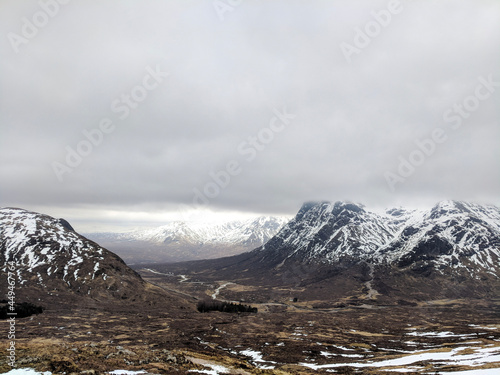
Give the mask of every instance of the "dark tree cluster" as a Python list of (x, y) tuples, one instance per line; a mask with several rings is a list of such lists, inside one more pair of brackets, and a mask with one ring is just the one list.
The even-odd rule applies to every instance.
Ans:
[[(3, 306), (0, 306), (0, 319), (7, 319), (14, 316), (17, 318), (21, 318), (28, 317), (34, 314), (38, 314), (43, 312), (44, 308), (27, 302), (17, 303), (14, 306), (14, 310), (9, 309), (11, 306), (7, 304)], [(16, 315), (6, 315), (9, 313), (16, 313)], [(0, 301), (1, 303), (5, 301)]]
[(246, 305), (220, 301), (212, 300), (210, 301), (200, 301), (197, 306), (198, 311), (203, 313), (205, 312), (216, 311), (230, 313), (243, 313), (241, 312), (257, 313), (259, 309)]

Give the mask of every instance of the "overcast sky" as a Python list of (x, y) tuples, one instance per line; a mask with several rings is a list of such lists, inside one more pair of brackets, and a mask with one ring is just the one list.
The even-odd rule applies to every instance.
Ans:
[(193, 212), (294, 215), (305, 200), (352, 200), (373, 208), (399, 206), (431, 206), (442, 199), (459, 199), (500, 205), (500, 2), (495, 0), (445, 1), (294, 1), (290, 0), (150, 1), (32, 1), (2, 0), (0, 18), (0, 205), (27, 208), (70, 220), (80, 230), (105, 230), (120, 226), (157, 225), (174, 218), (193, 219)]

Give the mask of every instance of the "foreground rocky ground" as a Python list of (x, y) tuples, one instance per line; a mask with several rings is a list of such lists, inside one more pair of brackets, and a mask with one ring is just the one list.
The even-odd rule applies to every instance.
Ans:
[[(347, 374), (392, 374), (397, 371), (413, 374), (452, 373), (472, 369), (500, 368), (500, 301), (456, 300), (440, 300), (409, 303), (404, 301), (381, 305), (368, 287), (341, 301), (304, 299), (304, 290), (294, 302), (294, 289), (270, 290), (227, 282), (204, 282), (181, 276), (168, 276), (140, 270), (145, 279), (182, 297), (182, 305), (149, 307), (127, 310), (117, 306), (95, 306), (78, 310), (60, 306), (46, 306), (45, 313), (18, 320), (16, 327), (16, 343), (17, 367), (59, 373), (102, 374), (119, 369), (157, 374), (205, 373), (210, 374), (310, 374), (336, 373)], [(218, 312), (200, 313), (196, 310), (197, 300), (215, 298), (222, 300), (242, 300), (259, 308), (258, 313), (231, 314)], [(7, 347), (8, 324), (1, 324), (2, 347)], [(0, 358), (0, 372), (4, 373), (10, 370), (5, 357)]]

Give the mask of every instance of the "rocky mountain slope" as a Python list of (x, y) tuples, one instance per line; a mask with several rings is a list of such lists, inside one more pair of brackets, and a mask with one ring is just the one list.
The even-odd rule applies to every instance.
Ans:
[(409, 294), (419, 298), (444, 298), (467, 295), (498, 295), (500, 283), (500, 211), (498, 207), (453, 201), (446, 201), (436, 204), (431, 210), (420, 210), (392, 209), (380, 214), (368, 211), (364, 206), (348, 202), (324, 202), (304, 204), (295, 217), (264, 245), (250, 252), (236, 256), (209, 261), (188, 263), (157, 268), (169, 272), (195, 273), (199, 277), (203, 277), (227, 280), (237, 279), (272, 285), (293, 284), (300, 286), (316, 284), (320, 288), (328, 286), (332, 293), (338, 292), (339, 296), (357, 290), (359, 295), (369, 292), (370, 299), (376, 295), (396, 295), (403, 297)]
[(180, 221), (172, 222), (158, 228), (138, 230), (125, 233), (90, 233), (85, 235), (120, 255), (129, 264), (133, 264), (149, 262), (167, 262), (214, 258), (233, 255), (252, 250), (264, 244), (277, 233), (282, 226), (288, 222), (288, 218), (263, 216), (258, 218), (244, 221), (234, 221), (211, 224), (189, 223)]
[(445, 269), (450, 267), (456, 269), (461, 268), (474, 275), (482, 271), (498, 277), (500, 273), (500, 208), (492, 206), (484, 206), (465, 202), (445, 201), (439, 203), (430, 210), (418, 213), (409, 217), (392, 240), (377, 251), (378, 259), (387, 263), (396, 262), (399, 267), (427, 265), (437, 269)]
[(0, 290), (7, 291), (8, 272), (12, 272), (15, 276), (10, 278), (15, 282), (14, 289), (17, 302), (34, 302), (50, 300), (57, 302), (103, 302), (124, 301), (128, 302), (141, 301), (152, 297), (151, 293), (162, 293), (144, 281), (136, 272), (131, 269), (116, 255), (75, 232), (69, 223), (62, 219), (56, 219), (49, 216), (16, 208), (1, 208), (0, 213), (0, 269), (5, 276), (0, 279)]
[(396, 264), (401, 267), (425, 262), (437, 269), (449, 267), (457, 268), (464, 267), (473, 271), (482, 270), (498, 276), (500, 249), (500, 210), (496, 207), (479, 205), (465, 202), (445, 201), (437, 204), (430, 210), (415, 210), (393, 209), (381, 215), (365, 210), (363, 206), (344, 202), (331, 203), (305, 204), (293, 220), (271, 240), (254, 253), (267, 257), (273, 255), (284, 262), (291, 258), (305, 262), (333, 264), (340, 261), (363, 261), (373, 264)]

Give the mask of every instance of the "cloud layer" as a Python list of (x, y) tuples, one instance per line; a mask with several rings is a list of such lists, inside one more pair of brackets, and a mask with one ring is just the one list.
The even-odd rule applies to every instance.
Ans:
[[(499, 153), (500, 43), (500, 3), (492, 1), (355, 1), (112, 1), (100, 2), (43, 0), (22, 2), (4, 0), (0, 20), (0, 106), (0, 206), (45, 207), (51, 212), (84, 210), (90, 217), (109, 210), (155, 213), (190, 208), (195, 200), (215, 210), (293, 214), (306, 200), (355, 200), (371, 206), (420, 205), (448, 198), (500, 203)], [(435, 129), (443, 130), (440, 144), (431, 138)]]

